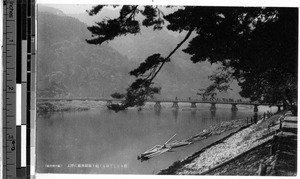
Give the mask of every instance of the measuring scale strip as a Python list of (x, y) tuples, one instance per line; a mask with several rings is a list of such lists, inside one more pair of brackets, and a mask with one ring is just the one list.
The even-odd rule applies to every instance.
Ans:
[(16, 1), (3, 1), (3, 11), (4, 15), (3, 26), (3, 65), (4, 69), (3, 80), (3, 89), (6, 89), (3, 92), (3, 108), (5, 109), (3, 112), (3, 171), (3, 178), (16, 178), (16, 116), (16, 103), (15, 105), (16, 97), (15, 93), (16, 91), (16, 75), (15, 71), (16, 55)]
[(3, 178), (30, 178), (30, 171), (33, 177), (34, 174), (34, 166), (31, 166), (31, 162), (35, 162), (34, 155), (35, 149), (31, 151), (34, 147), (34, 142), (29, 141), (36, 138), (31, 138), (31, 133), (35, 133), (34, 116), (35, 118), (35, 89), (35, 66), (34, 62), (35, 46), (35, 20), (31, 20), (35, 17), (35, 0), (7, 0), (3, 2), (3, 53), (3, 65), (4, 69), (3, 78), (3, 159)]

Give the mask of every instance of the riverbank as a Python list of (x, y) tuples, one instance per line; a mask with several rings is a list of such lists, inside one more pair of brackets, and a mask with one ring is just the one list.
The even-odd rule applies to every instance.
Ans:
[(297, 135), (293, 135), (285, 133), (279, 133), (276, 135), (272, 139), (244, 153), (225, 163), (206, 172), (202, 173), (202, 175), (235, 175), (252, 176), (256, 175), (273, 176), (297, 176)]
[(84, 111), (92, 109), (101, 107), (105, 107), (105, 104), (107, 103), (96, 101), (80, 101), (74, 100), (72, 101), (51, 101), (41, 102), (37, 102), (37, 112), (38, 114), (43, 113), (53, 112), (66, 111)]
[[(210, 173), (213, 169), (218, 168), (221, 166), (224, 166), (229, 162), (240, 156), (244, 155), (248, 151), (250, 151), (263, 144), (267, 145), (273, 138), (273, 136), (279, 128), (279, 120), (282, 116), (282, 114), (278, 114), (271, 117), (267, 119), (259, 121), (255, 124), (243, 127), (236, 132), (216, 142), (211, 145), (204, 148), (187, 158), (182, 161), (178, 161), (168, 168), (159, 172), (159, 174), (167, 174), (190, 175), (202, 175), (206, 174), (211, 175), (218, 175), (215, 173)], [(236, 175), (241, 172), (239, 175), (253, 175), (253, 172), (249, 174), (245, 172), (244, 173), (240, 170), (236, 170), (239, 171), (235, 174), (221, 173), (221, 175)], [(256, 165), (252, 171), (257, 171), (258, 169)], [(238, 167), (242, 169), (242, 166)], [(259, 157), (259, 155), (255, 155)]]

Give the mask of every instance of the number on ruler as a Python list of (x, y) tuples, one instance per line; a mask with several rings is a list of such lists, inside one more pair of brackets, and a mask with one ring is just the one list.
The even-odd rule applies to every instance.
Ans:
[(14, 136), (9, 134), (7, 136), (9, 141), (10, 139), (12, 143), (11, 151), (14, 151), (15, 149), (15, 143), (16, 143), (14, 139)]
[(10, 91), (14, 90), (14, 87), (8, 85), (7, 87), (9, 91), (10, 89)]
[(13, 147), (12, 145), (11, 151), (14, 151), (15, 149), (15, 140), (13, 140), (12, 143)]
[(8, 133), (8, 139), (11, 140), (13, 139), (13, 135), (9, 135)]

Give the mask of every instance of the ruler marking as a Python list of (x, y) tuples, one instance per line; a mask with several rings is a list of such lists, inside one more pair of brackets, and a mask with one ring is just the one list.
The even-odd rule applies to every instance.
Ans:
[[(4, 105), (6, 106), (6, 110), (3, 114), (4, 118), (3, 123), (4, 128), (3, 132), (7, 135), (3, 135), (3, 141), (6, 145), (3, 152), (3, 163), (5, 167), (3, 174), (3, 179), (8, 177), (12, 178), (16, 178), (16, 171), (15, 164), (10, 162), (14, 162), (14, 157), (15, 151), (13, 148), (14, 144), (11, 138), (15, 138), (14, 129), (14, 123), (11, 123), (9, 118), (13, 118), (13, 115), (11, 115), (14, 111), (14, 106), (11, 102), (11, 98), (14, 99), (14, 95), (11, 90), (14, 86), (14, 80), (7, 79), (8, 76), (14, 76), (13, 72), (14, 68), (8, 67), (7, 65), (15, 60), (13, 55), (14, 54), (16, 49), (14, 48), (15, 44), (15, 35), (14, 35), (16, 31), (15, 26), (15, 19), (16, 1), (13, 0), (9, 1), (5, 1), (4, 15), (4, 31), (3, 46), (5, 52), (3, 56), (5, 61), (6, 66), (3, 67), (7, 70), (5, 70), (5, 77), (6, 77), (3, 81), (4, 86), (9, 86), (5, 92)], [(9, 54), (7, 53), (13, 52), (13, 54)], [(11, 58), (11, 60), (8, 59)]]
[[(3, 26), (4, 28), (3, 32), (4, 38), (3, 38), (4, 76), (3, 85), (10, 87), (3, 90), (3, 103), (6, 107), (3, 112), (3, 143), (5, 143), (3, 154), (3, 164), (4, 168), (3, 173), (3, 178), (11, 177), (12, 178), (28, 178), (35, 175), (30, 175), (32, 167), (29, 162), (36, 163), (30, 156), (30, 141), (25, 141), (30, 138), (30, 126), (26, 126), (30, 123), (30, 116), (29, 114), (31, 105), (36, 105), (34, 101), (30, 102), (31, 96), (31, 90), (35, 91), (35, 86), (31, 87), (30, 80), (28, 78), (33, 79), (32, 82), (35, 82), (35, 77), (31, 76), (31, 66), (34, 71), (35, 65), (34, 66), (35, 50), (35, 37), (34, 33), (35, 27), (35, 0), (9, 0), (4, 2), (3, 14), (4, 16)], [(17, 120), (15, 115), (18, 115), (19, 108), (26, 113), (21, 115), (21, 124), (24, 124), (21, 133), (23, 137), (16, 137), (16, 126)], [(21, 168), (21, 172), (16, 170), (16, 154), (20, 151), (22, 159), (20, 164), (27, 167)], [(18, 108), (15, 103), (20, 101), (19, 94), (20, 91), (15, 83), (21, 84), (21, 109), (18, 102)], [(16, 150), (15, 148), (20, 140), (21, 144), (17, 145), (22, 149)], [(21, 41), (26, 39), (29, 41)], [(36, 97), (34, 93), (32, 97)]]
[[(6, 91), (6, 93), (11, 94), (15, 94), (17, 92), (13, 91)], [(8, 99), (10, 99), (9, 97)], [(6, 99), (7, 99), (7, 98), (6, 97)]]

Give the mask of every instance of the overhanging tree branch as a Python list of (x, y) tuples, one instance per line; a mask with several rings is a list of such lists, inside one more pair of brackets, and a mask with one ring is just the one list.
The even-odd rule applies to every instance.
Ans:
[(151, 78), (150, 81), (152, 81), (157, 75), (162, 68), (165, 63), (169, 61), (170, 58), (182, 45), (190, 36), (191, 34), (194, 30), (194, 28), (191, 28), (188, 32), (183, 40), (178, 44), (177, 43), (176, 49), (175, 47), (171, 53), (170, 51), (170, 53), (164, 60), (158, 69), (155, 73)]

